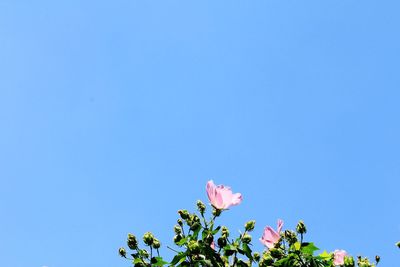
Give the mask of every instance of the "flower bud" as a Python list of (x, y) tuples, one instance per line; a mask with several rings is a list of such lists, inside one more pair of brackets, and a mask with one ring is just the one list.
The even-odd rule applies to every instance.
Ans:
[(230, 256), (234, 254), (235, 252), (235, 250), (227, 249), (229, 250), (224, 250), (224, 255), (229, 257)]
[(145, 263), (141, 262), (138, 262), (134, 264), (134, 267), (145, 267), (146, 266)]
[(255, 224), (255, 220), (251, 220), (251, 221), (246, 222), (245, 226), (245, 230), (250, 232), (250, 231), (254, 230)]
[(141, 257), (145, 258), (149, 258), (149, 252), (145, 249), (141, 249), (139, 253), (141, 256)]
[(273, 258), (279, 259), (282, 255), (282, 251), (280, 249), (276, 248), (271, 248), (270, 250), (269, 248), (270, 253)]
[(298, 241), (297, 238), (297, 237), (296, 233), (290, 230), (285, 230), (284, 235), (283, 233), (284, 238), (288, 241), (289, 245), (292, 245)]
[(273, 264), (274, 260), (271, 256), (272, 255), (266, 254), (265, 253), (260, 261), (260, 265), (267, 266), (269, 266)]
[(344, 266), (347, 267), (354, 267), (355, 265), (355, 263), (353, 257), (347, 256), (346, 256), (344, 260)]
[(196, 204), (197, 204), (198, 211), (202, 214), (204, 214), (204, 213), (206, 209), (206, 207), (204, 203), (200, 200), (198, 200)]
[(122, 257), (126, 258), (126, 250), (122, 247), (120, 248), (119, 249), (119, 255)]
[(217, 209), (214, 208), (213, 210), (213, 214), (215, 217), (219, 217), (221, 215), (222, 211), (223, 210)]
[(226, 238), (222, 237), (219, 237), (217, 241), (218, 246), (221, 248), (225, 247), (227, 243)]
[(173, 240), (175, 244), (179, 243), (180, 239), (181, 241), (183, 237), (181, 236), (183, 235), (178, 234), (174, 236)]
[(400, 241), (396, 243), (396, 245), (399, 249), (400, 248)]
[(175, 225), (174, 228), (175, 235), (176, 234), (178, 235), (182, 233), (182, 229), (179, 225)]
[(378, 255), (376, 255), (375, 258), (377, 264), (378, 264), (380, 260), (380, 256)]
[(144, 243), (149, 246), (151, 246), (152, 245), (154, 240), (154, 235), (150, 232), (148, 232), (144, 234), (143, 239)]
[(242, 241), (247, 244), (251, 242), (252, 238), (251, 235), (247, 234), (246, 234), (242, 237)]
[(179, 226), (183, 226), (183, 221), (180, 219), (178, 219), (177, 222)]
[(221, 233), (223, 237), (228, 238), (229, 236), (229, 231), (227, 227), (223, 226), (221, 229)]
[(194, 240), (191, 240), (188, 245), (188, 248), (191, 253), (196, 254), (200, 253), (200, 246), (198, 242)]
[(204, 240), (205, 240), (206, 243), (210, 245), (212, 244), (214, 240), (214, 236), (210, 233), (211, 234), (207, 234), (207, 235)]
[(258, 252), (254, 252), (253, 257), (256, 262), (259, 262), (260, 260), (260, 254)]
[(195, 222), (196, 222), (200, 223), (201, 221), (199, 217), (195, 214), (192, 214), (192, 216), (190, 216), (192, 221)]
[(199, 229), (201, 226), (202, 225), (198, 222), (194, 222), (190, 227), (191, 232), (192, 231), (195, 231)]
[(161, 246), (161, 244), (159, 240), (155, 238), (154, 239), (152, 246), (154, 249), (159, 249)]
[(136, 237), (132, 234), (129, 233), (128, 235), (127, 242), (128, 247), (132, 250), (134, 250), (138, 248), (138, 243)]
[(183, 220), (187, 220), (189, 217), (189, 212), (186, 210), (179, 210), (178, 213)]
[(301, 221), (303, 220), (299, 221), (296, 227), (296, 229), (297, 233), (301, 234), (305, 234), (307, 232), (306, 227), (303, 221)]

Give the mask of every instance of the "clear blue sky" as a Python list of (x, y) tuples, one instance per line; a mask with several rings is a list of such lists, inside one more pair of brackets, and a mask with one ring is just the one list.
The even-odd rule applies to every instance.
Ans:
[[(179, 208), (193, 209), (196, 199), (206, 200), (205, 183), (210, 179), (230, 186), (245, 197), (242, 205), (234, 208), (221, 220), (236, 232), (247, 219), (257, 219), (256, 239), (266, 224), (275, 225), (277, 217), (284, 219), (287, 227), (293, 227), (300, 218), (308, 224), (309, 236), (319, 247), (331, 250), (342, 248), (353, 254), (382, 255), (382, 266), (393, 267), (400, 261), (400, 252), (393, 244), (400, 239), (399, 190), (400, 180), (400, 49), (398, 1), (306, 1), (262, 0), (258, 1), (28, 1), (2, 0), (0, 6), (0, 264), (5, 267), (122, 267), (131, 265), (118, 257), (117, 250), (125, 241), (127, 232), (142, 234), (151, 229), (165, 245), (172, 244), (172, 228)], [(257, 240), (254, 247), (262, 249)]]

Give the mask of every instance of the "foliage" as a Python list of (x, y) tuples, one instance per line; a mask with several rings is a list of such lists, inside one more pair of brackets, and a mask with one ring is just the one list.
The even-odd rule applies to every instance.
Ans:
[[(374, 263), (364, 257), (359, 256), (354, 259), (343, 250), (336, 250), (330, 253), (326, 251), (318, 254), (319, 248), (312, 242), (308, 242), (304, 240), (307, 229), (303, 221), (299, 222), (295, 230), (286, 230), (282, 231), (283, 221), (279, 220), (277, 232), (268, 225), (260, 241), (265, 245), (265, 250), (261, 253), (252, 251), (252, 238), (251, 233), (255, 227), (255, 221), (249, 221), (244, 224), (243, 232), (236, 237), (232, 237), (228, 228), (216, 224), (216, 220), (231, 206), (240, 204), (242, 199), (240, 194), (233, 194), (228, 187), (214, 185), (211, 180), (207, 185), (207, 194), (212, 207), (210, 216), (207, 220), (206, 205), (201, 201), (197, 200), (197, 212), (191, 213), (186, 210), (178, 210), (179, 217), (175, 226), (173, 241), (177, 249), (170, 248), (175, 254), (171, 261), (166, 261), (160, 256), (159, 249), (161, 245), (160, 241), (150, 232), (145, 233), (142, 238), (145, 248), (141, 248), (135, 236), (128, 233), (127, 244), (130, 251), (128, 256), (125, 248), (119, 248), (119, 255), (132, 261), (134, 267), (163, 266), (176, 266), (182, 267), (186, 266), (197, 267), (203, 266), (234, 267), (258, 266), (263, 267), (331, 267), (335, 266), (356, 267), (375, 267), (381, 259), (376, 255)], [(400, 247), (400, 242), (396, 245)]]

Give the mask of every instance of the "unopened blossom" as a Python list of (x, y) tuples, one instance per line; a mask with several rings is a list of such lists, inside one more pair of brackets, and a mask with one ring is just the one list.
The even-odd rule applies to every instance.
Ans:
[(207, 183), (206, 188), (208, 198), (213, 207), (218, 210), (222, 210), (227, 209), (232, 206), (240, 204), (242, 200), (242, 196), (239, 192), (234, 194), (229, 187), (222, 185), (215, 185), (213, 181), (212, 180)]
[(344, 265), (344, 259), (346, 255), (347, 257), (347, 255), (346, 251), (342, 250), (335, 250), (334, 253), (334, 262), (333, 262), (335, 266), (342, 265)]
[(280, 238), (280, 233), (282, 229), (283, 225), (283, 222), (280, 218), (277, 223), (277, 231), (276, 231), (271, 227), (269, 226), (265, 227), (262, 237), (260, 239), (261, 243), (263, 243), (266, 247), (270, 248), (269, 249), (274, 247), (275, 244), (279, 242)]

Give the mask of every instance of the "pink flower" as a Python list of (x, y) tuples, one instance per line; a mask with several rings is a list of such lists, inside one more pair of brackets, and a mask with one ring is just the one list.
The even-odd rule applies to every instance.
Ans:
[(207, 182), (206, 189), (208, 197), (208, 198), (213, 207), (220, 210), (228, 209), (231, 206), (237, 205), (241, 203), (242, 199), (242, 195), (239, 193), (233, 194), (230, 188), (223, 185), (220, 185), (216, 186), (212, 180)]
[(260, 238), (261, 243), (263, 243), (266, 247), (270, 248), (269, 249), (274, 247), (275, 244), (279, 242), (280, 238), (280, 233), (282, 229), (283, 225), (283, 222), (280, 218), (277, 223), (277, 232), (269, 226), (265, 227), (264, 232), (262, 238)]
[(211, 242), (210, 246), (214, 251), (215, 249), (215, 244), (213, 240), (212, 243)]
[(335, 266), (340, 265), (344, 265), (344, 259), (346, 255), (347, 257), (347, 255), (346, 251), (342, 250), (335, 250), (334, 253), (334, 264)]

